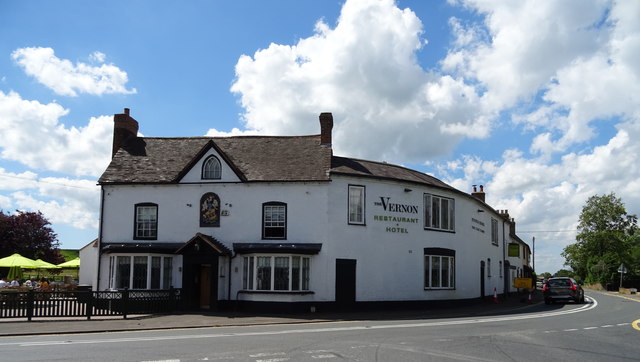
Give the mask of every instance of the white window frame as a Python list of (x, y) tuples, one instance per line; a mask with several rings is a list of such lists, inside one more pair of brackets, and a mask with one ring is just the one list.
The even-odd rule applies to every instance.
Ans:
[[(442, 231), (455, 232), (455, 200), (452, 198), (444, 197), (432, 194), (424, 193), (424, 228), (431, 230), (438, 230)], [(434, 210), (434, 205), (436, 206), (435, 211)]]
[(492, 276), (491, 271), (492, 267), (491, 269), (491, 258), (489, 258), (488, 257), (486, 266), (487, 268), (487, 276), (490, 277)]
[[(287, 239), (287, 204), (282, 202), (267, 202), (262, 204), (262, 210), (263, 214), (262, 223), (262, 239)], [(268, 235), (267, 229), (282, 230), (282, 236), (272, 236)]]
[(157, 240), (158, 234), (158, 218), (159, 208), (157, 204), (153, 203), (139, 203), (135, 205), (134, 226), (134, 240)]
[(348, 224), (355, 225), (365, 225), (365, 186), (359, 185), (348, 185)]
[[(307, 255), (289, 254), (251, 254), (243, 256), (243, 290), (262, 292), (305, 292), (310, 290), (310, 263), (311, 257)], [(286, 260), (287, 270), (287, 285), (285, 289), (281, 285), (277, 288), (277, 280), (276, 265), (278, 260), (282, 261)], [(260, 280), (260, 264), (267, 265), (270, 269), (268, 283)], [(293, 277), (296, 271), (297, 266), (297, 277)], [(263, 286), (268, 284), (268, 288)], [(297, 283), (293, 280), (297, 279)]]
[(491, 218), (491, 240), (492, 244), (498, 246), (499, 244), (499, 237), (498, 220), (493, 218)]
[[(110, 265), (109, 274), (109, 289), (122, 289), (126, 288), (139, 290), (150, 289), (170, 289), (173, 285), (173, 256), (164, 254), (111, 254), (109, 261)], [(145, 279), (144, 282), (145, 286), (134, 288), (135, 280), (135, 275), (136, 265), (142, 265), (142, 263), (136, 264), (136, 259), (140, 260), (145, 257), (146, 263)], [(158, 281), (160, 283), (159, 288), (152, 288), (152, 284), (154, 284), (153, 265), (154, 258), (160, 258)], [(120, 261), (126, 262), (128, 258), (128, 277), (124, 280), (120, 279), (120, 271), (118, 266)]]
[(201, 178), (205, 180), (217, 180), (221, 179), (222, 173), (222, 165), (219, 159), (215, 156), (211, 155), (205, 160), (203, 164)]
[[(424, 256), (424, 290), (450, 290), (455, 289), (455, 256), (439, 255), (432, 255), (428, 254)], [(438, 276), (433, 275), (434, 268), (432, 266), (438, 264)], [(446, 259), (446, 270), (448, 278), (443, 279), (443, 274), (445, 261)], [(437, 282), (434, 284), (434, 278), (437, 278)]]

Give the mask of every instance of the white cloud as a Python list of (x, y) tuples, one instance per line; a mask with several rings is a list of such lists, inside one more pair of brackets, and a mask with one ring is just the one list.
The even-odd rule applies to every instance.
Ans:
[(99, 216), (99, 188), (94, 184), (92, 189), (83, 189), (75, 188), (72, 193), (60, 186), (54, 187), (50, 185), (44, 189), (56, 191), (59, 197), (45, 201), (49, 196), (44, 194), (42, 189), (39, 194), (32, 194), (21, 191), (15, 192), (10, 195), (14, 202), (16, 208), (20, 210), (33, 211), (40, 211), (52, 224), (68, 224), (80, 229), (97, 229)]
[(19, 174), (10, 172), (0, 168), (0, 209), (6, 212), (16, 209), (27, 211), (41, 211), (51, 223), (65, 223), (81, 229), (97, 228), (97, 224), (99, 205), (99, 189), (95, 180), (79, 179), (73, 179), (65, 177), (49, 177), (39, 178), (37, 174), (27, 171)]
[[(85, 93), (94, 95), (111, 94), (115, 93), (122, 94), (129, 94), (136, 93), (135, 88), (130, 90), (125, 87), (128, 80), (127, 73), (112, 64), (103, 64), (99, 66), (91, 66), (85, 63), (79, 62), (75, 64), (68, 60), (56, 57), (52, 48), (35, 47), (33, 48), (21, 48), (14, 51), (11, 56), (17, 64), (22, 67), (27, 74), (36, 78), (40, 83), (53, 90), (56, 94), (75, 97), (80, 93)], [(90, 57), (94, 62), (103, 63), (105, 55), (99, 52), (94, 52)]]
[(102, 63), (106, 60), (106, 56), (104, 53), (97, 51), (96, 51), (90, 55), (89, 58), (91, 60), (97, 62)]
[(468, 156), (460, 160), (441, 165), (444, 175), (448, 172), (462, 172), (462, 177), (444, 180), (463, 190), (479, 180), (487, 180), (485, 187), (487, 202), (497, 209), (507, 209), (518, 224), (517, 230), (536, 231), (532, 233), (528, 232), (520, 235), (526, 241), (530, 243), (531, 237), (536, 236), (538, 250), (543, 250), (538, 260), (549, 257), (554, 260), (545, 260), (537, 266), (538, 270), (554, 272), (561, 268), (563, 260), (558, 256), (565, 246), (574, 242), (579, 215), (588, 197), (598, 194), (603, 195), (614, 191), (626, 204), (628, 214), (637, 214), (640, 210), (640, 165), (637, 161), (640, 156), (640, 144), (634, 140), (640, 139), (640, 116), (630, 121), (619, 124), (617, 133), (606, 144), (593, 148), (590, 152), (565, 154), (557, 163), (551, 163), (545, 158), (527, 158), (521, 151), (507, 150), (499, 163)]
[(68, 111), (56, 103), (42, 104), (37, 101), (23, 100), (18, 93), (12, 92), (6, 94), (0, 91), (0, 141), (1, 157), (19, 162), (27, 166), (37, 169), (55, 171), (78, 176), (84, 175), (91, 176), (99, 176), (105, 169), (110, 159), (111, 140), (113, 129), (112, 116), (102, 116), (95, 118), (91, 118), (86, 126), (80, 128), (72, 127), (68, 128), (59, 122), (60, 118), (67, 115)]
[(35, 188), (37, 185), (37, 174), (30, 171), (26, 171), (22, 173), (17, 173), (9, 172), (2, 168), (0, 168), (0, 191), (7, 191), (18, 190), (28, 188)]
[(424, 46), (422, 23), (410, 9), (399, 10), (392, 0), (374, 1), (355, 0), (344, 3), (337, 25), (333, 28), (321, 21), (316, 24), (316, 33), (292, 46), (272, 44), (266, 49), (256, 51), (253, 56), (241, 56), (236, 66), (236, 78), (231, 90), (240, 96), (240, 101), (245, 110), (243, 118), (249, 130), (267, 134), (300, 134), (319, 133), (318, 114), (327, 111), (334, 113), (334, 148), (339, 154), (398, 162), (422, 161), (426, 158), (449, 154), (463, 137), (484, 137), (489, 133), (491, 113), (483, 113), (475, 89), (458, 78), (446, 75), (432, 74), (422, 69), (417, 63), (416, 52)]

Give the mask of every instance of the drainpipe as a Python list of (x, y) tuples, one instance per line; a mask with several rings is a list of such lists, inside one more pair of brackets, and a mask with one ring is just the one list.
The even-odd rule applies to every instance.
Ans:
[(100, 284), (100, 271), (102, 252), (102, 246), (101, 248), (102, 240), (103, 227), (104, 213), (104, 188), (102, 185), (101, 188), (100, 213), (99, 231), (98, 240), (98, 255), (97, 268), (96, 291), (100, 290), (99, 286)]
[(232, 284), (231, 282), (232, 276), (231, 278), (232, 272), (232, 259), (234, 259), (237, 255), (232, 250), (233, 256), (232, 254), (229, 258), (228, 275), (228, 300), (230, 303), (231, 299), (231, 288)]
[(508, 281), (507, 272), (508, 272), (507, 268), (506, 257), (506, 245), (505, 226), (505, 222), (503, 218), (502, 228), (503, 230), (503, 261), (502, 265), (503, 271), (503, 293), (505, 300), (507, 296)]

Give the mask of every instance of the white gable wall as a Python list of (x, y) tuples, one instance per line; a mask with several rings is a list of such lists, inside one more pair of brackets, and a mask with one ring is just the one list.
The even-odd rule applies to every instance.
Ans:
[[(182, 183), (209, 183), (232, 182), (240, 182), (240, 180), (234, 172), (232, 168), (228, 165), (216, 150), (212, 146), (211, 149), (205, 153), (198, 163), (197, 161), (194, 165), (180, 181)], [(215, 156), (220, 161), (222, 170), (221, 175), (221, 179), (217, 180), (202, 180), (202, 166), (204, 161), (211, 155)]]

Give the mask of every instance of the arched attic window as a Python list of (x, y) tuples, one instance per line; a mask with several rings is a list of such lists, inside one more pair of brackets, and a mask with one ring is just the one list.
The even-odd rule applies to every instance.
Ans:
[(202, 179), (221, 179), (221, 164), (218, 158), (214, 156), (210, 156), (203, 162), (202, 173)]

